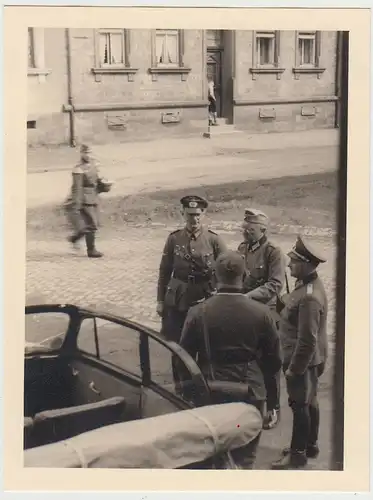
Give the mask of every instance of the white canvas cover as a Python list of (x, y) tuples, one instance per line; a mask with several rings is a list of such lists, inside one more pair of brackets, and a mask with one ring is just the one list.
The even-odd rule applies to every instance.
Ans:
[(203, 407), (131, 422), (115, 424), (82, 434), (67, 440), (27, 450), (24, 453), (24, 467), (81, 468), (153, 468), (174, 469), (205, 460), (222, 451), (232, 450), (247, 445), (258, 435), (262, 428), (262, 418), (260, 413), (254, 406), (243, 403), (230, 403)]

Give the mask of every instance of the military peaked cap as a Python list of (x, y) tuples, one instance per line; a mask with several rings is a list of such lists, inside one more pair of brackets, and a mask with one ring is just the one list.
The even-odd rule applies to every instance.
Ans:
[(269, 219), (267, 215), (263, 212), (259, 210), (246, 208), (244, 214), (244, 220), (245, 222), (261, 224), (267, 226), (269, 222)]
[(312, 246), (303, 236), (298, 236), (295, 245), (287, 255), (292, 259), (295, 260), (317, 264), (326, 262), (326, 259), (315, 249)]
[(89, 153), (91, 152), (91, 148), (90, 146), (86, 144), (82, 144), (80, 148), (80, 152), (83, 154), (84, 153)]
[(188, 196), (186, 196), (182, 198), (181, 198), (180, 202), (183, 207), (187, 212), (192, 213), (200, 213), (208, 207), (208, 201), (203, 198), (198, 196), (192, 195)]

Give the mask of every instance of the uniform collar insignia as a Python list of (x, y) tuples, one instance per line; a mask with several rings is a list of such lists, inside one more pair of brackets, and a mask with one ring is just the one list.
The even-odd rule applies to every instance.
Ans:
[(295, 284), (295, 288), (300, 288), (298, 287), (304, 286), (310, 283), (315, 280), (318, 276), (317, 272), (315, 271), (314, 271), (304, 278), (302, 279), (297, 280)]
[(202, 227), (197, 230), (193, 232), (186, 228), (186, 233), (187, 231), (188, 236), (194, 239), (195, 239), (202, 233), (203, 229)]
[(253, 251), (252, 252), (256, 250), (261, 246), (267, 241), (267, 238), (264, 234), (260, 239), (251, 246), (249, 244), (249, 251)]
[(315, 271), (311, 273), (302, 280), (303, 284), (306, 285), (310, 283), (315, 280), (318, 276), (317, 272)]

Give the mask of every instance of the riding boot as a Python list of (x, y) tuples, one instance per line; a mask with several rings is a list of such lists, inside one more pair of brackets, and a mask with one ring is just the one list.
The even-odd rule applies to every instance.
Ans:
[(103, 256), (103, 255), (100, 251), (99, 253), (95, 247), (95, 234), (92, 232), (88, 233), (86, 233), (85, 238), (86, 239), (87, 253), (88, 257), (93, 258), (99, 258)]

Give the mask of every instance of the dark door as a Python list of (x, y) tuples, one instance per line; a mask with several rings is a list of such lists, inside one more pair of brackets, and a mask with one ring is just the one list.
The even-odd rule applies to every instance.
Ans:
[(214, 82), (215, 86), (215, 92), (217, 107), (217, 114), (220, 118), (222, 109), (222, 97), (223, 93), (222, 84), (222, 53), (221, 49), (208, 49), (207, 54), (207, 76), (212, 78)]

